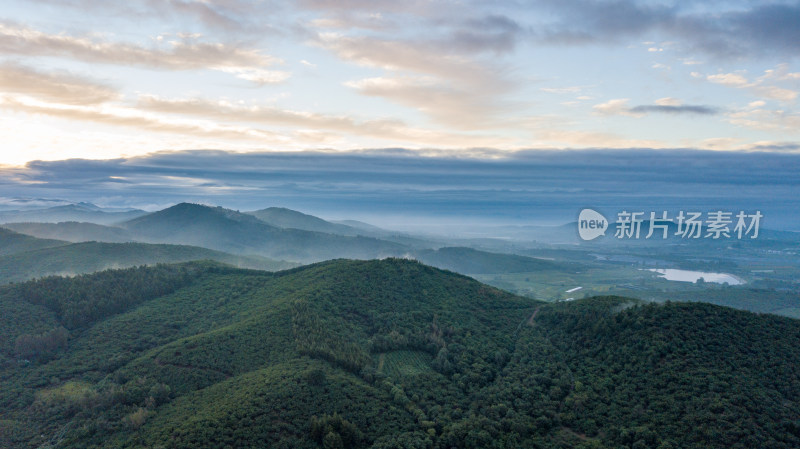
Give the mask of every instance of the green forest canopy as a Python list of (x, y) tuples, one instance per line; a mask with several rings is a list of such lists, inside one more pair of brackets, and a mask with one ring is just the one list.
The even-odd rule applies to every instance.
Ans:
[(192, 263), (114, 270), (71, 278), (52, 277), (0, 288), (0, 446), (25, 449), (53, 443), (65, 448), (119, 447), (430, 448), (794, 448), (800, 446), (800, 354), (800, 322), (787, 318), (755, 314), (702, 303), (647, 304), (632, 299), (603, 296), (553, 305), (515, 296), (466, 277), (406, 260), (390, 259), (379, 261), (331, 261), (275, 273), (236, 269), (213, 263)]

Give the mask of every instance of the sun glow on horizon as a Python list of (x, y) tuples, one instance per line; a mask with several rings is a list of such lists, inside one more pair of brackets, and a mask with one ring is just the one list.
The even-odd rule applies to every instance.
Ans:
[[(800, 115), (796, 110), (800, 84), (796, 42), (777, 42), (781, 33), (758, 33), (766, 10), (721, 1), (714, 10), (717, 27), (706, 27), (709, 10), (676, 3), (671, 10), (655, 7), (649, 1), (627, 0), (611, 21), (600, 5), (581, 9), (570, 3), (546, 6), (509, 2), (381, 6), (308, 2), (290, 5), (268, 14), (255, 2), (198, 2), (202, 7), (174, 11), (172, 2), (155, 12), (144, 2), (121, 4), (81, 1), (60, 4), (11, 1), (0, 26), (0, 128), (0, 164), (20, 166), (32, 160), (137, 156), (157, 151), (208, 148), (232, 151), (293, 151), (325, 149), (396, 148), (446, 150), (485, 148), (510, 151), (533, 148), (682, 148), (759, 151), (799, 151)], [(785, 14), (798, 8), (787, 4)]]

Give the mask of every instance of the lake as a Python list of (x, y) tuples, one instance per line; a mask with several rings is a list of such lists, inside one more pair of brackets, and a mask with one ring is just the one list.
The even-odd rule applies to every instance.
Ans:
[(666, 280), (688, 282), (695, 282), (702, 277), (706, 282), (723, 283), (727, 283), (730, 285), (739, 285), (744, 283), (743, 280), (733, 275), (725, 273), (718, 273), (694, 271), (675, 269), (648, 269), (648, 271), (654, 271)]

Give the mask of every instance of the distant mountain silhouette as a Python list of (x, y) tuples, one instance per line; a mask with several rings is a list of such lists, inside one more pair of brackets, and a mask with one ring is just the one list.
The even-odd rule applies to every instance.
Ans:
[(121, 225), (141, 241), (189, 244), (240, 254), (256, 254), (274, 258), (305, 262), (337, 258), (347, 258), (364, 259), (403, 254), (406, 249), (404, 245), (374, 238), (345, 236), (293, 228), (281, 228), (267, 223), (251, 215), (227, 209), (187, 203), (180, 204), (126, 222)]
[(306, 214), (290, 209), (279, 207), (272, 207), (246, 213), (254, 216), (268, 224), (281, 228), (290, 228), (341, 235), (351, 236), (364, 235), (366, 231), (348, 225), (332, 223), (318, 217)]
[(0, 223), (31, 222), (41, 222), (54, 223), (70, 221), (79, 222), (86, 222), (98, 224), (113, 224), (128, 220), (146, 214), (146, 211), (136, 210), (105, 209), (89, 203), (79, 203), (38, 209), (0, 211)]
[(135, 241), (132, 235), (126, 230), (118, 227), (108, 226), (84, 222), (37, 223), (27, 222), (29, 223), (11, 223), (4, 225), (6, 228), (29, 235), (40, 238), (58, 239), (76, 243), (92, 241), (118, 243)]

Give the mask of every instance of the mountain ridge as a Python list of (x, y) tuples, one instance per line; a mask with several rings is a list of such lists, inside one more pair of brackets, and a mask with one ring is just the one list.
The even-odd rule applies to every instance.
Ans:
[(134, 242), (135, 238), (122, 228), (85, 222), (65, 222), (51, 223), (29, 222), (19, 222), (15, 223), (7, 223), (2, 226), (13, 231), (43, 239), (55, 239), (62, 240), (74, 243), (91, 241), (95, 241), (113, 243)]
[(400, 244), (364, 236), (344, 236), (291, 228), (279, 228), (264, 222), (251, 215), (219, 207), (210, 207), (197, 204), (180, 203), (169, 208), (140, 217), (122, 224), (127, 229), (142, 240), (154, 243), (171, 242), (207, 247), (213, 249), (241, 254), (257, 254), (273, 258), (307, 262), (311, 262), (339, 257), (358, 258), (366, 259), (401, 254), (406, 247)]
[(72, 243), (65, 241), (39, 239), (0, 228), (0, 284), (24, 281), (34, 278), (53, 275), (76, 275), (87, 274), (112, 268), (120, 268), (161, 263), (171, 263), (201, 260), (213, 260), (235, 266), (273, 271), (291, 267), (297, 264), (255, 256), (236, 255), (200, 247), (183, 245), (130, 242), (118, 243), (87, 241)]
[(268, 207), (268, 208), (247, 212), (246, 213), (253, 216), (266, 223), (281, 228), (290, 228), (334, 234), (351, 236), (366, 235), (365, 231), (354, 228), (346, 225), (333, 223), (318, 217), (283, 207)]
[(90, 203), (73, 203), (53, 207), (15, 210), (0, 210), (0, 223), (21, 222), (43, 222), (54, 223), (67, 221), (88, 222), (107, 225), (122, 222), (146, 214), (146, 212), (138, 209), (122, 210), (115, 208), (102, 208)]

